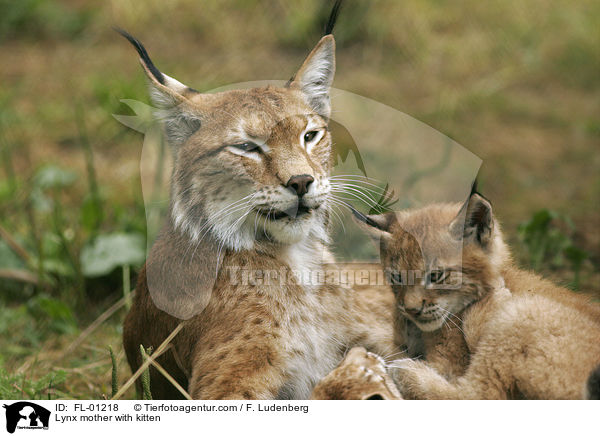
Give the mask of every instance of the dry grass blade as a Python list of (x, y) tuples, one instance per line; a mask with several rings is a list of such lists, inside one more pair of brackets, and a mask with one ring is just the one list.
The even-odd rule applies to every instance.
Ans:
[(29, 272), (24, 270), (10, 269), (0, 269), (0, 278), (3, 279), (13, 280), (30, 283), (38, 286), (39, 281), (37, 276)]
[[(114, 304), (103, 313), (91, 324), (69, 345), (63, 353), (63, 357), (68, 355), (74, 351), (89, 335), (105, 321), (116, 312), (126, 304), (126, 300), (124, 296)], [(135, 291), (131, 293), (132, 296)]]
[(121, 387), (117, 393), (112, 399), (115, 400), (120, 398), (131, 386), (149, 366), (154, 360), (166, 351), (167, 347), (174, 338), (181, 330), (185, 326), (185, 321), (180, 323), (154, 352), (152, 357), (148, 357), (142, 364), (138, 369), (126, 383)]
[[(142, 388), (143, 400), (152, 400), (152, 397), (150, 385), (150, 372), (148, 367), (141, 373), (141, 380)], [(140, 351), (143, 363), (149, 360), (149, 351), (147, 352), (142, 344), (140, 344)]]
[(29, 254), (12, 236), (5, 228), (0, 225), (0, 237), (6, 241), (6, 242), (14, 252), (22, 258), (25, 262), (29, 262), (30, 258)]
[(192, 398), (188, 393), (158, 362), (151, 360), (151, 364), (174, 386), (187, 400), (192, 400)]

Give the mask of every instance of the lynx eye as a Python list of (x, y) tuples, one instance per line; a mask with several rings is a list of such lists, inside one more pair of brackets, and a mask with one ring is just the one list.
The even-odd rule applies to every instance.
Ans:
[(318, 130), (311, 130), (304, 133), (301, 137), (301, 139), (304, 144), (304, 146), (308, 152), (311, 152), (313, 146), (319, 143), (325, 132), (323, 128)]
[(317, 131), (310, 131), (305, 133), (304, 138), (305, 142), (312, 142), (319, 132)]
[(445, 280), (446, 276), (447, 275), (445, 271), (441, 270), (434, 270), (429, 273), (429, 275), (428, 279), (429, 283), (441, 283)]
[(245, 143), (235, 144), (231, 146), (233, 147), (246, 152), (260, 152), (261, 148), (256, 144), (252, 142), (243, 142)]

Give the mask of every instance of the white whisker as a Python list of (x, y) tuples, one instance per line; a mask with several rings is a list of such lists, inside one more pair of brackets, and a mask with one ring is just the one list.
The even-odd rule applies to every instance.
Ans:
[(333, 204), (332, 204), (330, 209), (329, 210), (338, 220), (343, 230), (343, 231), (345, 235), (346, 231), (343, 221), (341, 217), (334, 208), (337, 208), (337, 206)]
[[(449, 315), (454, 317), (461, 322), (463, 321), (458, 318), (458, 317), (448, 310), (445, 309), (437, 304), (436, 303), (436, 307), (445, 313), (446, 313)], [(450, 322), (459, 329), (459, 332), (460, 330), (464, 336), (465, 334), (465, 333), (461, 327), (455, 322), (450, 318), (447, 317), (446, 320)]]
[(384, 194), (385, 190), (383, 189), (379, 190), (379, 191), (374, 189), (350, 183), (331, 183), (331, 186), (335, 188), (339, 188), (350, 187), (356, 188), (360, 190), (366, 191), (373, 194), (377, 196), (380, 196)]

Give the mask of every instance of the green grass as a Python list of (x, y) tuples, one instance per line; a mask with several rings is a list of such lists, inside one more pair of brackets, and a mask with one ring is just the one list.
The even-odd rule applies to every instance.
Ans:
[[(0, 398), (108, 398), (114, 394), (114, 368), (119, 387), (129, 378), (120, 338), (122, 307), (82, 338), (85, 328), (125, 294), (140, 265), (146, 230), (139, 166), (143, 136), (118, 123), (111, 114), (133, 114), (121, 99), (147, 100), (145, 82), (133, 50), (110, 27), (118, 24), (142, 39), (161, 70), (202, 91), (237, 81), (289, 78), (319, 37), (327, 8), (317, 1), (286, 2), (265, 0), (209, 2), (148, 0), (143, 7), (115, 0), (90, 5), (74, 0), (0, 0), (0, 40), (3, 56), (0, 95), (0, 226), (4, 233), (0, 237)], [(599, 170), (597, 147), (600, 129), (600, 60), (598, 53), (600, 4), (593, 0), (476, 1), (410, 0), (399, 2), (379, 0), (347, 3), (336, 32), (338, 46), (336, 86), (385, 103), (410, 114), (453, 138), (484, 160), (480, 176), (485, 195), (490, 198), (520, 263), (573, 287), (600, 295)], [(385, 165), (388, 159), (376, 148), (360, 151)], [(125, 256), (111, 256), (124, 243), (135, 248)], [(66, 355), (64, 351), (74, 342), (79, 344)], [(114, 349), (114, 363), (107, 347)]]

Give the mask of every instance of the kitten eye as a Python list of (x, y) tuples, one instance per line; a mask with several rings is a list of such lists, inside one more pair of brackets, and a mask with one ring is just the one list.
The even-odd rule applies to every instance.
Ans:
[(305, 142), (312, 142), (319, 132), (320, 131), (310, 131), (305, 133), (304, 138)]
[(247, 152), (258, 152), (262, 151), (260, 147), (256, 144), (252, 142), (246, 142), (244, 143), (231, 145), (234, 147), (240, 150)]
[(440, 283), (444, 281), (446, 277), (447, 274), (442, 270), (434, 270), (429, 273), (428, 282), (431, 283)]

